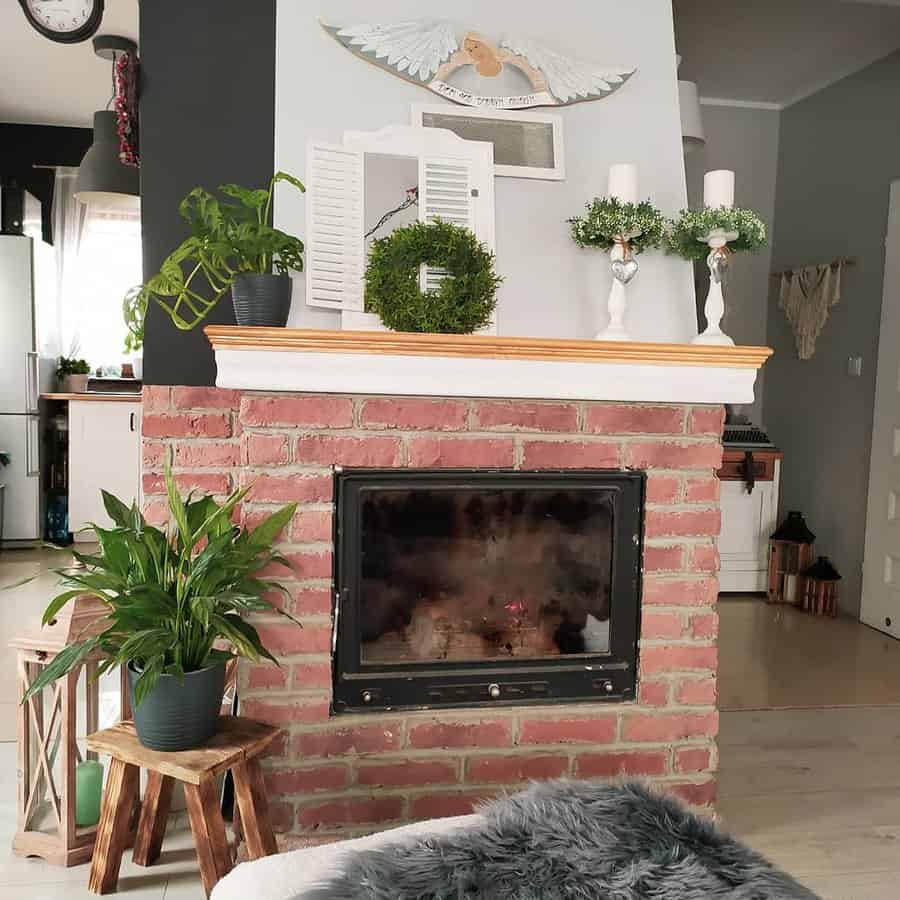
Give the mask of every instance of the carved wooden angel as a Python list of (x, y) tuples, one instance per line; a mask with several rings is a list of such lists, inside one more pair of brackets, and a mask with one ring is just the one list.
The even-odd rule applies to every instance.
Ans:
[(466, 31), (458, 41), (456, 30), (449, 23), (430, 20), (416, 20), (393, 24), (361, 24), (342, 27), (322, 23), (323, 28), (351, 52), (400, 77), (418, 84), (454, 102), (467, 106), (512, 109), (542, 106), (556, 106), (604, 98), (622, 86), (635, 72), (635, 68), (622, 65), (600, 65), (564, 55), (532, 39), (518, 36), (507, 36), (497, 44), (475, 31)]

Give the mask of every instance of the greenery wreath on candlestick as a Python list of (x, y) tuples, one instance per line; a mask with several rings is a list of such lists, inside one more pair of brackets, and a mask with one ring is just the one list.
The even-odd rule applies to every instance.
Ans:
[[(367, 312), (377, 313), (388, 328), (401, 332), (468, 334), (488, 325), (496, 306), (496, 292), (503, 279), (494, 271), (494, 256), (469, 229), (436, 219), (429, 223), (418, 222), (394, 230), (391, 234), (372, 243), (365, 278), (365, 307)], [(422, 264), (445, 270), (447, 274), (436, 290), (420, 291), (419, 272)]]
[(648, 201), (637, 203), (624, 203), (615, 197), (603, 197), (585, 204), (586, 214), (566, 220), (570, 225), (572, 238), (580, 247), (595, 247), (605, 250), (611, 249), (616, 243), (625, 242), (634, 254), (660, 246), (665, 236), (665, 219), (660, 211)]
[(721, 207), (715, 208), (705, 207), (697, 210), (683, 209), (677, 219), (671, 222), (666, 235), (666, 247), (669, 252), (691, 261), (705, 260), (710, 251), (704, 237), (716, 230), (737, 233), (738, 237), (726, 245), (731, 252), (755, 252), (767, 244), (767, 231), (765, 223), (751, 209)]

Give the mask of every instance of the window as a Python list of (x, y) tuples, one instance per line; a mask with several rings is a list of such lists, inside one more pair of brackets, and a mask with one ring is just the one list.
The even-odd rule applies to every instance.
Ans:
[(124, 341), (127, 333), (121, 305), (127, 291), (142, 282), (142, 255), (140, 214), (139, 207), (86, 207), (74, 197), (78, 168), (60, 167), (56, 170), (52, 213), (59, 323), (62, 354), (69, 356), (77, 355), (87, 360), (92, 367), (119, 367), (126, 359)]
[(101, 211), (91, 208), (86, 211), (71, 276), (65, 279), (61, 299), (64, 353), (77, 345), (77, 355), (88, 360), (92, 367), (119, 366), (125, 360), (124, 341), (127, 333), (122, 314), (122, 301), (127, 291), (142, 281), (141, 225), (139, 211)]

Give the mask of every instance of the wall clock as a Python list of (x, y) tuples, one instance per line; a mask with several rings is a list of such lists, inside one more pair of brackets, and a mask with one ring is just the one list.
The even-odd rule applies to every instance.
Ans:
[(53, 41), (66, 44), (82, 42), (93, 36), (99, 27), (104, 13), (104, 0), (19, 0), (27, 20), (38, 33)]

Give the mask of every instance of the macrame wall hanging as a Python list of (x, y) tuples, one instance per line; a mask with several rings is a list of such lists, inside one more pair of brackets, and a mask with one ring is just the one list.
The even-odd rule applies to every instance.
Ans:
[(845, 264), (844, 259), (829, 263), (780, 272), (779, 308), (783, 309), (793, 332), (799, 360), (809, 360), (814, 354), (817, 340), (827, 321), (830, 311), (840, 301), (842, 268)]

